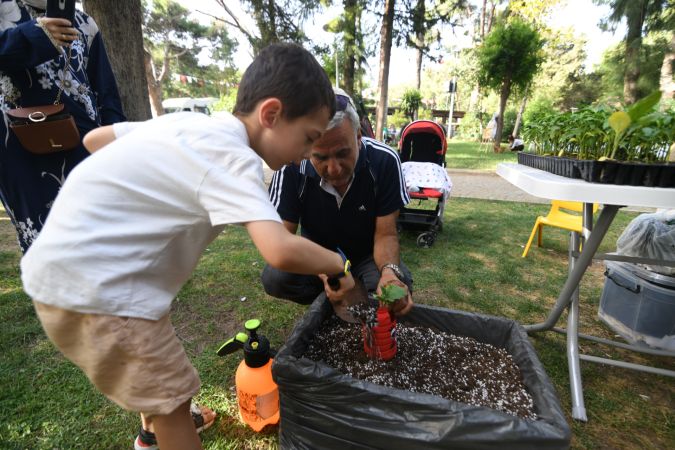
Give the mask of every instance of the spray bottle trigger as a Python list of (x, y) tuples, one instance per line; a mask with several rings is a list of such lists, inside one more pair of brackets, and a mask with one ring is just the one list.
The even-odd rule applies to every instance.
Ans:
[(228, 340), (218, 349), (217, 354), (219, 356), (224, 356), (233, 353), (239, 349), (243, 349), (244, 345), (248, 340), (248, 336), (244, 332), (239, 332), (235, 337)]

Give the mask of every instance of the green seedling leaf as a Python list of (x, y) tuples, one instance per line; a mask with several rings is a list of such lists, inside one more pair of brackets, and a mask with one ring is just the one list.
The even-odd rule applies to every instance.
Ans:
[(638, 119), (651, 111), (654, 107), (659, 101), (661, 97), (661, 92), (662, 91), (658, 90), (638, 101), (628, 108), (627, 112), (634, 121)]
[(397, 300), (405, 296), (406, 292), (404, 288), (393, 284), (382, 286), (381, 290), (381, 294), (374, 297), (378, 300), (384, 303), (393, 303)]
[(624, 132), (631, 124), (631, 116), (627, 113), (623, 111), (617, 111), (610, 115), (608, 122), (610, 126), (615, 132), (617, 136)]
[(654, 135), (655, 134), (655, 130), (653, 128), (649, 127), (644, 127), (643, 129), (642, 127), (642, 132), (646, 137), (650, 137)]

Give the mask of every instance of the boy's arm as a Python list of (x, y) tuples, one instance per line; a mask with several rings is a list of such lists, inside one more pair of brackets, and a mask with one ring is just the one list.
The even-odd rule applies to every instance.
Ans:
[(96, 128), (86, 134), (83, 140), (84, 147), (91, 153), (93, 153), (115, 140), (116, 136), (112, 125), (109, 125)]
[(286, 220), (283, 220), (283, 224), (286, 229), (292, 234), (294, 235), (297, 233), (298, 223), (294, 223)]
[[(281, 223), (270, 221), (255, 221), (244, 224), (253, 242), (267, 263), (271, 266), (280, 270), (300, 274), (326, 274), (331, 275), (340, 273), (344, 271), (344, 263), (340, 255), (302, 237), (291, 234)], [(345, 293), (354, 287), (354, 280), (350, 274), (340, 279), (340, 290), (334, 291), (327, 289), (327, 294), (331, 300), (340, 300)]]
[(142, 124), (144, 122), (118, 122), (112, 125), (102, 126), (94, 129), (85, 135), (83, 142), (84, 147), (91, 153), (93, 153), (124, 135), (132, 131)]

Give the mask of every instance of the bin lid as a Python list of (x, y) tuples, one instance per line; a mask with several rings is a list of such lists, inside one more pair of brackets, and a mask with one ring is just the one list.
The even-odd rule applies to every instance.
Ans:
[(609, 268), (618, 268), (629, 271), (636, 276), (648, 282), (672, 289), (675, 289), (675, 277), (665, 275), (646, 269), (642, 265), (633, 263), (614, 261), (606, 261), (606, 266)]

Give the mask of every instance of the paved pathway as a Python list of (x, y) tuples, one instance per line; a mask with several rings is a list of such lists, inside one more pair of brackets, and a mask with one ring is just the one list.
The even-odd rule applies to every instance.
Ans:
[(461, 197), (522, 202), (535, 203), (549, 203), (548, 200), (530, 195), (510, 183), (494, 172), (490, 171), (475, 170), (447, 169), (449, 175), (453, 184), (453, 188), (451, 193), (451, 197)]

